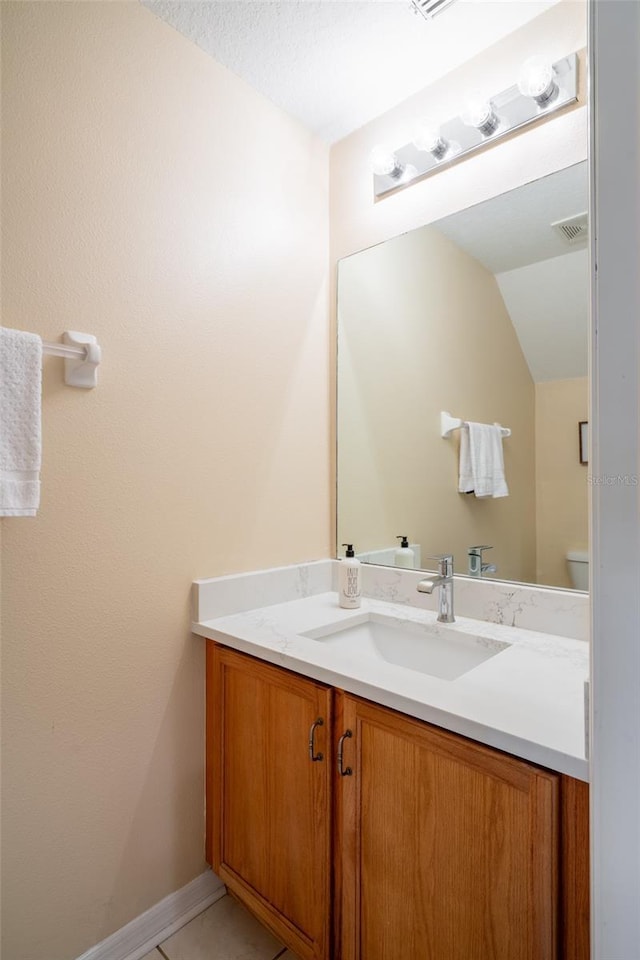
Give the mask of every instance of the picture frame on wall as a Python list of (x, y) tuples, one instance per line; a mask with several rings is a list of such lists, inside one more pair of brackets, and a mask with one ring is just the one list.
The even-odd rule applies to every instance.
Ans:
[(579, 462), (582, 464), (588, 464), (588, 421), (579, 421), (578, 428), (579, 426)]

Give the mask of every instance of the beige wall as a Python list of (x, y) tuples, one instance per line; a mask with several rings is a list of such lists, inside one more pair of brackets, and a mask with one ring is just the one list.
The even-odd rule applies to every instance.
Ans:
[[(458, 572), (466, 572), (468, 546), (479, 543), (495, 545), (485, 559), (498, 565), (497, 577), (533, 582), (535, 578), (534, 384), (493, 274), (435, 229), (427, 226), (341, 261), (339, 276), (339, 357), (338, 484), (339, 542), (353, 542), (359, 552), (390, 547), (401, 532), (421, 545), (423, 555), (453, 552)], [(513, 430), (503, 446), (510, 497), (493, 500), (458, 494), (459, 431), (446, 441), (440, 437), (440, 410), (483, 422), (502, 422)]]
[[(409, 141), (416, 118), (425, 115), (443, 119), (457, 115), (467, 93), (481, 82), (488, 89), (502, 90), (512, 84), (525, 57), (544, 50), (553, 60), (585, 47), (587, 32), (587, 6), (583, 0), (563, 0), (516, 32), (333, 146), (331, 153), (331, 262), (443, 217), (587, 158), (587, 118), (584, 58), (581, 63), (581, 93), (577, 107), (487, 149), (416, 184), (374, 203), (372, 196), (372, 178), (368, 160), (371, 149), (379, 142), (397, 146)], [(335, 340), (335, 310), (332, 316)], [(332, 304), (337, 296), (332, 290)]]
[(563, 587), (572, 587), (566, 560), (567, 550), (588, 550), (588, 466), (579, 463), (578, 423), (588, 419), (588, 378), (536, 383), (536, 515), (537, 537), (537, 582)]
[(136, 2), (3, 3), (3, 324), (57, 339), (67, 327), (96, 334), (105, 351), (99, 386), (91, 393), (65, 387), (61, 360), (45, 360), (43, 500), (36, 520), (3, 520), (3, 956), (8, 960), (71, 960), (203, 870), (203, 643), (190, 637), (188, 600), (191, 579), (327, 556), (330, 548), (327, 287), (328, 271), (328, 150), (293, 121)]

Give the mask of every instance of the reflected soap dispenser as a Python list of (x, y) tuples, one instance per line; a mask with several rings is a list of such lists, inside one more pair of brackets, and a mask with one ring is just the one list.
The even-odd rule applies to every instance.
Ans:
[(394, 565), (398, 567), (413, 569), (415, 564), (415, 556), (414, 551), (410, 548), (407, 535), (400, 535), (395, 538), (397, 539), (401, 539), (401, 544), (396, 550), (394, 556)]
[(354, 609), (361, 606), (361, 562), (356, 558), (352, 544), (342, 544), (347, 547), (345, 558), (341, 559), (339, 573), (339, 604), (341, 608)]

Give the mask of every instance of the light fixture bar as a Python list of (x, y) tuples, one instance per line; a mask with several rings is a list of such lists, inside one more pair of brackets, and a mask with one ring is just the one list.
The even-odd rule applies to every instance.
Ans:
[(554, 79), (559, 91), (549, 102), (541, 104), (532, 96), (522, 95), (517, 83), (489, 99), (497, 118), (497, 125), (489, 124), (476, 128), (456, 117), (441, 124), (440, 129), (443, 142), (456, 143), (456, 150), (447, 152), (440, 158), (428, 150), (416, 148), (413, 141), (393, 150), (398, 163), (404, 165), (403, 169), (411, 169), (412, 177), (404, 176), (401, 182), (388, 175), (373, 174), (375, 200), (433, 174), (484, 146), (502, 139), (506, 135), (538, 121), (576, 102), (578, 98), (578, 56), (574, 53), (553, 64)]

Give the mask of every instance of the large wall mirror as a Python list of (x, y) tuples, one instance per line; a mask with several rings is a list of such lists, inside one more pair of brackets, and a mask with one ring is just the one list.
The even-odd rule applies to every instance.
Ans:
[[(363, 561), (406, 565), (407, 555), (396, 555), (400, 535), (408, 536), (415, 568), (434, 568), (428, 556), (453, 552), (456, 573), (568, 588), (586, 588), (588, 536), (588, 463), (584, 442), (588, 412), (588, 324), (589, 278), (587, 242), (588, 174), (586, 161), (344, 259), (338, 267), (338, 543), (351, 542)], [(496, 498), (458, 492), (461, 426), (444, 439), (441, 435), (441, 411), (467, 422), (499, 423), (511, 431), (501, 442), (509, 496)]]

